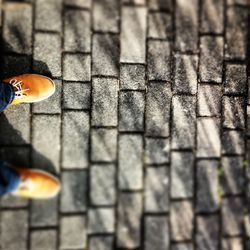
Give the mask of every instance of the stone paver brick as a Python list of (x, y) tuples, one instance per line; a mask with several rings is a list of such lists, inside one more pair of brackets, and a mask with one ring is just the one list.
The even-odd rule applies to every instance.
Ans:
[(236, 4), (243, 5), (247, 5), (248, 3), (248, 1), (246, 0), (227, 0), (227, 5), (230, 5), (228, 6), (233, 5), (238, 5)]
[(8, 51), (19, 53), (31, 54), (32, 46), (32, 6), (27, 3), (14, 3), (8, 2), (10, 3), (5, 3), (4, 11), (3, 34), (4, 39), (6, 44), (5, 49)]
[[(24, 208), (28, 206), (28, 200), (24, 199), (25, 198), (15, 197), (10, 194), (6, 194), (5, 196), (1, 197), (1, 207), (4, 208), (15, 208), (19, 207), (20, 208)], [(2, 161), (2, 158), (1, 159)]]
[(250, 214), (246, 214), (248, 215), (245, 215), (244, 220), (244, 226), (247, 238), (248, 237), (250, 237)]
[(141, 228), (142, 203), (142, 193), (121, 193), (119, 196), (118, 206), (117, 239), (117, 243), (118, 247), (129, 248), (127, 249), (139, 247), (141, 238), (140, 234)]
[(56, 31), (60, 32), (61, 31), (62, 23), (61, 13), (62, 9), (62, 0), (53, 0), (55, 1), (47, 0), (38, 0), (36, 1), (35, 14), (35, 29), (52, 31)]
[(158, 82), (156, 83), (152, 82), (148, 84), (146, 99), (146, 112), (145, 116), (146, 122), (146, 134), (149, 136), (169, 136), (169, 127), (170, 114), (171, 92), (171, 87), (169, 83), (162, 83)]
[(119, 87), (118, 80), (109, 78), (94, 78), (92, 82), (92, 96), (93, 100), (92, 109), (92, 125), (99, 126), (116, 126), (118, 121), (117, 121), (118, 99), (118, 91)]
[(77, 7), (84, 8), (90, 8), (91, 6), (91, 4), (93, 0), (65, 0), (66, 7), (67, 6)]
[(119, 189), (123, 189), (136, 190), (141, 189), (143, 184), (143, 164), (142, 160), (143, 148), (143, 139), (141, 135), (121, 134), (119, 137), (119, 157), (118, 161), (119, 167)]
[(197, 249), (202, 250), (206, 250), (219, 249), (220, 236), (219, 231), (219, 217), (216, 215), (212, 215), (208, 216), (199, 216), (196, 218), (197, 228), (196, 239), (195, 237)]
[(145, 0), (122, 0), (122, 3), (127, 4), (141, 5), (145, 5)]
[(169, 139), (159, 138), (146, 138), (145, 153), (145, 160), (146, 164), (161, 164), (168, 163), (169, 161), (170, 147), (169, 143)]
[(220, 119), (218, 118), (213, 118), (206, 117), (202, 118), (198, 118), (197, 123), (197, 157), (220, 157), (221, 146), (220, 135), (220, 127), (219, 129)]
[(194, 218), (193, 211), (192, 202), (187, 200), (183, 200), (185, 201), (172, 201), (170, 207), (170, 214), (171, 234), (171, 240), (178, 241), (190, 240), (192, 239), (193, 227), (193, 216)]
[(149, 9), (152, 10), (172, 10), (172, 1), (170, 0), (149, 0), (148, 5), (149, 5)]
[(63, 108), (66, 109), (89, 109), (90, 107), (91, 87), (89, 83), (72, 83), (66, 82), (64, 83), (63, 94)]
[(88, 232), (89, 234), (108, 233), (113, 233), (115, 230), (115, 210), (112, 208), (94, 208), (88, 210)]
[(222, 135), (222, 153), (225, 154), (243, 154), (245, 150), (244, 139), (244, 133), (241, 131), (237, 131), (231, 130), (233, 131), (224, 131)]
[(245, 125), (245, 98), (243, 97), (224, 96), (222, 100), (222, 104), (223, 112), (222, 111), (223, 119), (223, 126), (226, 128), (232, 128), (230, 129), (239, 128), (244, 129)]
[(242, 238), (238, 237), (233, 237), (231, 238), (227, 238), (222, 240), (222, 250), (243, 250), (244, 248), (244, 243)]
[(64, 71), (63, 78), (64, 80), (73, 81), (90, 81), (91, 69), (90, 64), (91, 60), (90, 55), (80, 54), (65, 54), (63, 58), (63, 73)]
[(31, 241), (31, 245), (30, 249), (33, 250), (45, 250), (43, 249), (50, 250), (56, 250), (57, 240), (57, 234), (56, 230), (37, 230), (31, 232), (30, 241)]
[(144, 208), (146, 212), (154, 213), (161, 212), (168, 212), (169, 208), (169, 196), (168, 192), (169, 186), (169, 169), (165, 166), (161, 167), (147, 167), (146, 171), (145, 182), (145, 196), (144, 200), (145, 202), (145, 206)]
[(93, 27), (95, 31), (110, 32), (118, 32), (119, 30), (118, 22), (119, 18), (119, 1), (115, 0), (95, 0), (97, 1), (93, 1)]
[(170, 167), (171, 175), (171, 197), (174, 198), (190, 198), (193, 196), (194, 182), (194, 157), (192, 152), (172, 152), (171, 155), (171, 169)]
[(86, 211), (87, 207), (87, 175), (86, 171), (76, 170), (72, 171), (63, 171), (61, 176), (62, 182), (62, 190), (60, 198), (60, 211), (66, 213), (77, 213)]
[(145, 238), (144, 242), (145, 250), (154, 250), (152, 249), (162, 250), (169, 249), (170, 242), (169, 235), (169, 229), (168, 216), (163, 215), (161, 216), (146, 216), (145, 219)]
[(143, 65), (137, 64), (121, 64), (120, 69), (120, 88), (123, 89), (137, 90), (141, 90), (145, 89), (145, 66)]
[(168, 39), (170, 40), (172, 36), (172, 20), (171, 15), (168, 14), (163, 12), (152, 12), (154, 13), (150, 13), (148, 19), (149, 17), (148, 24), (149, 28), (148, 35), (149, 38)]
[(99, 164), (96, 164), (91, 166), (90, 173), (90, 192), (91, 204), (96, 205), (114, 205), (116, 201), (116, 188), (115, 184), (116, 184), (115, 180), (116, 176), (116, 168), (114, 164), (103, 165)]
[(246, 91), (247, 86), (246, 69), (246, 65), (228, 64), (226, 66), (225, 86), (225, 93), (230, 94), (244, 94)]
[(204, 0), (201, 5), (201, 26), (200, 31), (203, 33), (214, 33), (219, 34), (223, 33), (224, 13), (224, 4), (223, 0), (215, 0), (211, 1), (207, 0)]
[(222, 71), (223, 51), (223, 47), (224, 45), (223, 38), (221, 37), (204, 36), (202, 37), (201, 38), (201, 43), (200, 48), (201, 52), (200, 59), (200, 65), (199, 69), (200, 75), (200, 80), (205, 82), (209, 82), (211, 81), (219, 83), (223, 82), (222, 81)]
[(112, 250), (113, 248), (113, 242), (114, 240), (112, 236), (94, 236), (89, 238), (89, 250)]
[(91, 46), (91, 29), (90, 31), (91, 20), (90, 13), (87, 11), (75, 10), (66, 10), (65, 14), (64, 37), (64, 50), (67, 51), (89, 52), (90, 52)]
[(222, 165), (223, 173), (221, 178), (225, 195), (230, 194), (240, 194), (243, 192), (244, 184), (244, 168), (243, 164), (244, 158), (242, 157), (223, 157), (222, 160)]
[(130, 63), (145, 63), (146, 55), (146, 17), (147, 11), (145, 7), (141, 7), (123, 6), (121, 12), (121, 20), (122, 18), (121, 27), (121, 31), (120, 42), (121, 50), (120, 61)]
[(200, 84), (198, 87), (198, 115), (201, 116), (220, 116), (221, 112), (221, 98), (222, 94), (221, 87), (218, 85), (213, 85), (209, 84), (203, 85), (205, 84)]
[(111, 162), (116, 160), (117, 146), (117, 130), (115, 129), (97, 128), (99, 129), (92, 129), (91, 138), (91, 159), (93, 162), (100, 161), (107, 162)]
[(35, 103), (33, 105), (32, 112), (36, 114), (39, 113), (53, 114), (57, 114), (61, 113), (61, 102), (62, 88), (62, 84), (61, 80), (53, 80), (56, 86), (56, 89), (54, 94), (49, 98), (41, 102)]
[(149, 41), (148, 42), (148, 55), (147, 59), (148, 69), (148, 79), (151, 80), (162, 80), (171, 81), (171, 52), (170, 43), (166, 41), (161, 41), (151, 40)]
[(85, 112), (73, 111), (66, 111), (63, 116), (63, 129), (62, 142), (63, 146), (62, 151), (62, 164), (64, 168), (86, 168), (88, 165), (88, 153), (89, 147), (88, 143), (89, 137), (89, 114)]
[(28, 212), (24, 210), (18, 210), (14, 211), (1, 211), (1, 245), (2, 249), (9, 250), (17, 250), (15, 249), (23, 250), (27, 250), (28, 228)]
[(171, 249), (174, 250), (193, 250), (194, 248), (192, 243), (175, 243), (171, 245)]
[(92, 59), (93, 61), (92, 74), (94, 75), (101, 76), (105, 75), (106, 76), (118, 76), (119, 60), (119, 39), (118, 35), (110, 34), (94, 34), (93, 39)]
[(171, 145), (173, 149), (193, 148), (195, 144), (195, 131), (196, 109), (196, 97), (194, 96), (173, 96), (172, 103), (172, 140)]
[(227, 40), (225, 54), (226, 57), (231, 59), (235, 58), (240, 59), (244, 59), (245, 57), (247, 42), (247, 27), (248, 13), (247, 9), (245, 9), (238, 7), (231, 7), (227, 9), (227, 16), (226, 37), (226, 42)]
[(222, 202), (222, 229), (223, 235), (227, 236), (231, 236), (238, 235), (243, 233), (243, 220), (244, 220), (243, 215), (243, 211), (244, 207), (243, 204), (243, 199), (239, 197), (232, 197), (230, 198), (224, 198)]
[(185, 0), (177, 0), (176, 3), (175, 23), (176, 31), (176, 43), (175, 45), (178, 50), (183, 51), (193, 51), (193, 52), (197, 51), (198, 31), (198, 0), (193, 0), (188, 3), (190, 4), (187, 4)]
[(130, 92), (120, 92), (119, 97), (119, 131), (143, 131), (144, 129), (144, 120), (145, 98), (145, 94), (142, 92), (132, 91), (128, 91)]
[(246, 132), (249, 137), (250, 135), (250, 106), (247, 106), (247, 131)]
[(175, 93), (194, 94), (198, 93), (197, 92), (197, 75), (198, 61), (198, 57), (194, 55), (181, 55), (177, 54), (176, 56), (175, 54), (175, 76), (173, 88)]
[[(60, 116), (36, 115), (38, 116), (33, 116), (32, 123), (32, 163), (35, 168), (45, 168), (45, 167), (49, 168), (53, 171), (59, 172), (60, 148), (60, 138), (61, 134), (60, 131), (61, 121)], [(47, 146), (50, 145), (50, 147)], [(43, 156), (46, 155), (46, 157)]]
[(219, 162), (216, 160), (201, 160), (197, 162), (197, 171), (196, 175), (197, 185), (196, 209), (197, 212), (216, 212), (219, 208), (219, 179), (218, 168)]
[(60, 231), (60, 249), (81, 249), (86, 247), (87, 242), (86, 231), (87, 227), (86, 223), (86, 219), (84, 215), (76, 215), (74, 216), (65, 216), (61, 218), (60, 225), (61, 230)]

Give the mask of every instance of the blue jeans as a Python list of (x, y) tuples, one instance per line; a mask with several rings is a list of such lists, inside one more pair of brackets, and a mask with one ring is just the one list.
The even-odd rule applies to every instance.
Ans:
[(15, 92), (13, 86), (9, 84), (0, 82), (0, 112), (2, 112), (13, 100), (15, 96)]

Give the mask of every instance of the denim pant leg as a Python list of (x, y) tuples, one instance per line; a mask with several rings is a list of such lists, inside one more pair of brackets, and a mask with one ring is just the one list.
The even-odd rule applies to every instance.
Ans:
[(21, 179), (18, 173), (12, 168), (10, 166), (8, 163), (0, 160), (0, 196), (15, 191), (19, 185), (21, 181)]
[(15, 92), (13, 86), (7, 83), (4, 83), (0, 82), (0, 112), (2, 112), (13, 100), (15, 96)]

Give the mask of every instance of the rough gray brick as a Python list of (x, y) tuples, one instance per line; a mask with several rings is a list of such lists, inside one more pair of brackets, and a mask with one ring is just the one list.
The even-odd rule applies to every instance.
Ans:
[(218, 118), (202, 117), (203, 118), (198, 118), (197, 123), (197, 157), (220, 157), (221, 146), (220, 133), (220, 126), (219, 128), (220, 123), (220, 119)]
[(168, 216), (163, 215), (161, 216), (146, 216), (145, 219), (145, 240), (144, 242), (145, 250), (154, 250), (152, 249), (162, 250), (169, 249), (170, 242), (169, 235), (169, 229)]
[(94, 208), (88, 210), (88, 234), (107, 233), (113, 233), (115, 230), (115, 210), (112, 208)]
[(243, 204), (243, 199), (238, 197), (232, 197), (230, 198), (224, 198), (222, 202), (222, 229), (223, 235), (231, 236), (238, 235), (243, 233), (243, 219), (244, 221), (243, 214), (244, 207)]
[[(61, 38), (60, 36), (56, 34), (37, 33), (35, 34), (34, 47), (34, 65), (33, 65), (35, 72), (37, 72), (41, 74), (47, 74), (51, 73), (54, 77), (60, 77), (62, 73), (61, 70)], [(40, 61), (44, 62), (46, 64), (41, 64)]]
[(5, 3), (4, 10), (5, 16), (4, 14), (3, 31), (3, 36), (7, 45), (5, 49), (12, 52), (20, 53), (31, 54), (32, 50), (31, 45), (32, 47), (32, 6), (27, 3), (14, 3), (8, 2), (10, 3)]
[(171, 10), (172, 8), (172, 1), (170, 0), (149, 0), (148, 5), (149, 5), (149, 9), (154, 10)]
[(92, 82), (92, 96), (93, 100), (92, 109), (92, 125), (101, 126), (116, 126), (118, 121), (117, 121), (118, 99), (118, 93), (119, 87), (118, 80), (114, 79), (102, 78), (94, 78)]
[(246, 71), (246, 65), (228, 64), (226, 66), (225, 86), (225, 93), (232, 94), (244, 94), (246, 91), (247, 84)]
[(222, 100), (223, 114), (222, 112), (223, 118), (223, 126), (227, 128), (232, 128), (230, 129), (239, 128), (244, 129), (245, 125), (245, 99), (244, 97), (224, 96)]
[(171, 244), (171, 249), (174, 250), (193, 250), (194, 248), (192, 243), (180, 243), (182, 242), (178, 243)]
[(2, 249), (7, 250), (17, 250), (15, 249), (23, 250), (27, 250), (28, 228), (28, 212), (24, 210), (18, 210), (14, 211), (1, 211), (1, 245)]
[(198, 57), (195, 55), (177, 55), (179, 54), (175, 55), (175, 76), (173, 88), (175, 93), (196, 94), (197, 92), (197, 77), (198, 61)]
[(112, 250), (113, 248), (113, 242), (114, 240), (112, 236), (94, 236), (89, 238), (89, 250)]
[(60, 205), (61, 205), (60, 209), (62, 212), (69, 213), (73, 213), (82, 212), (86, 211), (87, 205), (87, 175), (86, 171), (76, 170), (72, 171), (63, 171), (62, 174), (62, 190), (60, 198)]
[(81, 249), (86, 247), (87, 241), (86, 233), (87, 229), (86, 223), (86, 219), (84, 215), (74, 215), (76, 216), (63, 217), (61, 218), (60, 227), (60, 249)]
[(203, 36), (202, 38), (201, 36), (201, 43), (200, 48), (201, 52), (200, 59), (200, 65), (199, 69), (200, 73), (200, 80), (203, 81), (207, 82), (211, 81), (219, 83), (223, 82), (222, 81), (222, 72), (223, 50), (224, 42), (222, 37)]
[(32, 112), (36, 114), (37, 113), (44, 113), (53, 114), (57, 114), (61, 113), (61, 98), (62, 88), (62, 84), (61, 80), (54, 80), (54, 82), (56, 86), (56, 90), (54, 94), (49, 98), (41, 102), (35, 103), (31, 106), (33, 106)]
[(120, 69), (120, 85), (121, 89), (127, 89), (136, 90), (145, 89), (145, 66), (143, 65), (137, 64), (121, 64)]
[(248, 237), (250, 237), (250, 214), (246, 214), (244, 218), (244, 226), (247, 238)]
[(106, 1), (100, 0), (98, 0), (93, 2), (93, 27), (95, 31), (110, 32), (118, 32), (119, 30), (118, 22), (119, 18), (119, 1), (113, 0), (104, 0)]
[(243, 192), (244, 184), (244, 168), (243, 164), (244, 158), (242, 157), (223, 157), (222, 160), (222, 167), (223, 173), (222, 177), (221, 177), (224, 190), (224, 194), (232, 194), (237, 195), (235, 194), (240, 194)]
[(33, 250), (45, 250), (43, 249), (50, 250), (56, 250), (57, 240), (57, 234), (56, 230), (37, 230), (31, 232), (31, 236), (30, 242), (31, 240), (31, 245), (30, 249)]
[(41, 30), (57, 31), (61, 32), (62, 22), (61, 14), (62, 8), (62, 0), (53, 0), (55, 1), (47, 0), (38, 0), (36, 1), (35, 14), (35, 28)]
[(82, 83), (64, 83), (63, 94), (63, 107), (66, 109), (88, 109), (91, 107), (90, 106), (91, 87), (89, 83), (84, 84)]
[(63, 76), (64, 80), (73, 81), (90, 81), (91, 70), (90, 69), (90, 64), (91, 58), (90, 60), (90, 55), (78, 54), (65, 54), (63, 60), (63, 72), (64, 72)]
[(170, 81), (171, 79), (171, 52), (170, 43), (166, 41), (161, 41), (152, 40), (148, 41), (148, 56), (147, 60), (148, 68), (148, 76), (149, 80), (165, 80)]
[(69, 6), (75, 7), (86, 8), (90, 8), (91, 6), (91, 4), (92, 0), (65, 0), (65, 4)]
[(175, 25), (176, 27), (176, 43), (175, 45), (178, 50), (183, 51), (193, 51), (193, 52), (197, 51), (198, 31), (198, 0), (193, 0), (188, 3), (190, 4), (187, 4), (185, 0), (177, 0), (176, 3)]
[(62, 151), (62, 164), (64, 168), (86, 168), (88, 165), (88, 153), (89, 147), (88, 143), (89, 137), (89, 114), (85, 112), (69, 111), (64, 113), (63, 120), (63, 132), (62, 142), (63, 146)]
[(244, 139), (244, 133), (241, 131), (224, 131), (222, 135), (222, 154), (243, 154), (245, 150)]
[(39, 116), (33, 116), (32, 123), (32, 144), (33, 148), (32, 149), (32, 163), (34, 167), (43, 169), (50, 170), (50, 172), (59, 172), (60, 148), (60, 140), (61, 132), (60, 134), (61, 121), (60, 116), (37, 115)]
[(141, 238), (140, 235), (141, 227), (142, 205), (142, 193), (122, 193), (119, 195), (118, 208), (117, 243), (118, 247), (131, 248), (135, 248), (140, 246), (140, 242)]
[(194, 157), (192, 152), (172, 152), (171, 157), (171, 197), (174, 198), (190, 198), (193, 196), (194, 182)]
[(171, 233), (171, 240), (178, 241), (190, 240), (192, 239), (193, 227), (193, 216), (194, 218), (193, 211), (192, 202), (187, 200), (183, 201), (172, 201), (170, 208), (170, 213)]
[(169, 169), (165, 166), (161, 167), (148, 167), (146, 168), (145, 187), (145, 211), (153, 213), (154, 212), (167, 212), (169, 209), (169, 196), (168, 192), (169, 186)]
[(145, 116), (146, 122), (146, 134), (150, 136), (169, 136), (170, 105), (171, 101), (171, 88), (170, 84), (166, 83), (162, 83), (158, 82), (160, 83), (148, 83), (148, 85), (146, 97), (147, 102), (146, 103), (146, 112)]
[(146, 138), (145, 155), (145, 160), (146, 164), (161, 164), (168, 163), (169, 161), (170, 147), (169, 143), (169, 139), (155, 138)]
[(122, 3), (126, 4), (141, 5), (145, 5), (145, 0), (122, 0)]
[(242, 238), (238, 237), (233, 237), (231, 238), (224, 238), (222, 241), (222, 250), (243, 250), (244, 248), (244, 243)]
[(198, 87), (198, 115), (201, 116), (220, 116), (221, 112), (221, 101), (222, 93), (221, 86), (217, 85), (205, 84), (207, 85), (200, 84)]
[(243, 5), (247, 5), (248, 3), (248, 1), (246, 0), (227, 0), (227, 5), (237, 5), (235, 4)]
[(240, 59), (244, 59), (246, 54), (247, 38), (247, 33), (248, 27), (247, 29), (248, 17), (248, 10), (243, 8), (237, 7), (231, 7), (227, 9), (227, 16), (226, 37), (226, 42), (227, 40), (225, 55), (226, 57), (231, 59), (234, 58)]
[(96, 205), (114, 205), (116, 201), (116, 168), (114, 164), (103, 165), (99, 164), (96, 164), (91, 166), (90, 173), (90, 190), (91, 204)]
[(207, 0), (204, 0), (201, 5), (201, 26), (200, 31), (203, 33), (215, 33), (219, 34), (223, 33), (224, 15), (224, 2), (221, 0), (215, 0), (211, 1)]
[(250, 106), (247, 106), (247, 131), (246, 132), (249, 137), (250, 135)]
[(90, 28), (91, 24), (91, 20), (90, 13), (87, 11), (75, 10), (66, 10), (65, 14), (64, 37), (64, 50), (68, 51), (89, 52), (90, 52), (91, 48), (91, 32)]
[(219, 249), (220, 236), (219, 229), (219, 217), (216, 215), (212, 215), (208, 216), (198, 216), (197, 219), (197, 226), (196, 239), (196, 243), (197, 249), (202, 250), (208, 250)]
[(118, 76), (119, 60), (119, 37), (118, 35), (108, 34), (95, 34), (93, 37), (93, 48), (92, 57), (93, 63), (92, 74), (95, 75)]
[(195, 132), (196, 110), (196, 97), (194, 96), (174, 96), (172, 100), (173, 115), (172, 120), (172, 148), (177, 149), (189, 148), (193, 148), (195, 144)]
[(118, 162), (119, 166), (119, 189), (126, 189), (133, 190), (142, 189), (143, 181), (143, 164), (142, 160), (143, 148), (143, 139), (141, 135), (121, 134), (119, 137), (119, 158)]
[(148, 27), (149, 25), (148, 37), (151, 38), (167, 39), (171, 39), (172, 35), (172, 20), (171, 15), (168, 14), (163, 12), (154, 12), (149, 14)]
[(120, 61), (130, 63), (145, 63), (146, 55), (146, 17), (147, 11), (145, 7), (141, 7), (123, 6), (121, 12), (121, 16), (122, 20), (121, 25), (121, 50)]
[(216, 160), (199, 160), (197, 163), (197, 171), (196, 175), (197, 185), (196, 209), (197, 212), (216, 212), (219, 208), (219, 179), (218, 166), (219, 162)]
[(18, 197), (16, 195), (16, 197), (10, 194), (7, 194), (2, 197), (1, 198), (1, 208), (15, 208), (19, 207), (20, 208), (24, 208), (28, 206), (28, 200), (24, 198)]
[(130, 92), (120, 92), (119, 99), (119, 131), (143, 131), (144, 129), (144, 120), (145, 98), (145, 94), (142, 92), (128, 91)]

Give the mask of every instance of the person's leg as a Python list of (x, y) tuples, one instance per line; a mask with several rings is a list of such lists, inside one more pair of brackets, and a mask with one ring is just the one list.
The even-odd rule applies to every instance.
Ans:
[(13, 101), (15, 97), (15, 93), (14, 88), (11, 84), (7, 84), (2, 82), (0, 82), (0, 112), (1, 112)]

